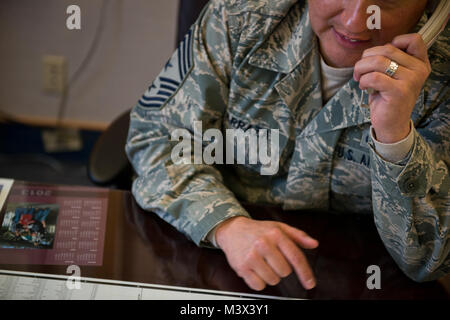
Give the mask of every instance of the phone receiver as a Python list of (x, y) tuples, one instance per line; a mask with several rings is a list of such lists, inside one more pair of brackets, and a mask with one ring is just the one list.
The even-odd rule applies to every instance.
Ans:
[(424, 26), (418, 32), (422, 37), (428, 49), (431, 47), (438, 37), (439, 35), (445, 28), (450, 16), (450, 0), (441, 0), (435, 9), (433, 14)]
[[(440, 34), (445, 28), (450, 17), (450, 0), (441, 0), (433, 11), (433, 15), (429, 18), (427, 22), (418, 32), (422, 37), (428, 49), (430, 48), (437, 39)], [(376, 93), (376, 90), (368, 87), (367, 91), (368, 95)]]

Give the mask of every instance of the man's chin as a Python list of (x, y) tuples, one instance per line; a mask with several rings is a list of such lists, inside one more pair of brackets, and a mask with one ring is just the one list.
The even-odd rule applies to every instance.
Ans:
[[(337, 68), (344, 68), (353, 67), (361, 58), (364, 50), (359, 50), (356, 52), (353, 50), (349, 50), (345, 48), (341, 48), (337, 43), (332, 45), (334, 50), (330, 50), (330, 45), (326, 46), (321, 45), (320, 50), (321, 54), (325, 61), (328, 65)], [(332, 41), (329, 41), (328, 44), (332, 44)], [(338, 48), (338, 50), (335, 49)]]
[(351, 68), (361, 59), (362, 53), (357, 55), (352, 55), (350, 56), (348, 52), (343, 51), (335, 54), (336, 55), (324, 57), (325, 61), (328, 65), (333, 67), (336, 68)]

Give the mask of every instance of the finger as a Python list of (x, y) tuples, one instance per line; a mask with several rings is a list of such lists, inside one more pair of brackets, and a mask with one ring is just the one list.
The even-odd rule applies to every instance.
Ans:
[(307, 261), (305, 256), (301, 250), (295, 244), (295, 243), (288, 238), (287, 238), (279, 242), (279, 247), (291, 265), (294, 269), (298, 277), (304, 288), (308, 290), (313, 288), (315, 285), (315, 280), (311, 269)]
[(258, 258), (254, 259), (251, 267), (252, 271), (256, 273), (264, 282), (270, 285), (275, 285), (279, 283), (280, 282), (280, 278), (261, 256)]
[(266, 286), (266, 285), (265, 281), (260, 278), (255, 272), (250, 269), (244, 272), (243, 272), (241, 276), (249, 287), (254, 290), (259, 291), (263, 290)]
[(370, 72), (372, 73), (367, 73), (361, 76), (359, 83), (360, 89), (365, 90), (371, 88), (377, 91), (386, 93), (392, 91), (393, 88), (396, 88), (396, 80), (392, 78), (385, 74), (377, 72)]
[(383, 56), (389, 59), (394, 61), (400, 65), (412, 70), (416, 69), (419, 65), (423, 64), (423, 61), (397, 48), (391, 44), (386, 44), (388, 45), (374, 47), (366, 50), (363, 53), (362, 58), (365, 58), (375, 56)]
[[(362, 59), (355, 64), (354, 71), (354, 78), (356, 81), (360, 81), (361, 76), (365, 74), (373, 72), (377, 72), (385, 74), (389, 66), (390, 66), (391, 60), (383, 56), (373, 56), (367, 57)], [(405, 69), (404, 67), (399, 65), (398, 69), (393, 76), (394, 79), (399, 80), (403, 80), (407, 79), (411, 76), (409, 70)]]
[(266, 261), (267, 263), (277, 275), (281, 278), (287, 277), (292, 271), (292, 269), (289, 264), (279, 250), (277, 246), (265, 244), (266, 245), (259, 245), (257, 250)]
[(392, 42), (392, 45), (401, 50), (405, 50), (407, 54), (411, 55), (424, 62), (428, 62), (428, 56), (427, 47), (423, 39), (417, 32), (413, 34), (408, 34), (400, 35), (394, 38)]
[(303, 248), (308, 249), (312, 249), (316, 248), (319, 244), (319, 242), (315, 239), (311, 237), (306, 233), (305, 232), (285, 224), (281, 223), (281, 229), (293, 240), (299, 245)]

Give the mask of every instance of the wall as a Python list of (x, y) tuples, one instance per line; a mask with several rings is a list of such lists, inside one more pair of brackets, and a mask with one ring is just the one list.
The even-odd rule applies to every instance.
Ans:
[[(65, 115), (66, 120), (87, 125), (104, 126), (124, 111), (132, 107), (168, 59), (175, 47), (175, 34), (178, 0), (106, 0), (104, 25), (97, 49), (83, 72), (73, 84), (68, 97)], [(53, 119), (57, 118), (60, 96), (43, 92), (42, 86), (42, 59), (43, 54), (64, 55), (68, 60), (68, 73), (70, 79), (83, 60), (93, 40), (100, 18), (102, 0), (0, 0), (0, 111), (17, 116), (34, 119)], [(81, 30), (67, 30), (66, 25), (66, 9), (71, 3), (81, 7)]]

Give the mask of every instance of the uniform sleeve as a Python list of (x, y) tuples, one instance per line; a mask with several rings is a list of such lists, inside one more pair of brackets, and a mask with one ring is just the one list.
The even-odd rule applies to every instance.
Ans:
[(205, 8), (164, 68), (133, 109), (130, 116), (130, 126), (126, 148), (126, 153), (135, 170), (137, 177), (133, 183), (132, 192), (137, 202), (143, 209), (154, 212), (200, 246), (211, 246), (205, 238), (209, 231), (222, 221), (235, 216), (249, 216), (231, 192), (224, 186), (220, 172), (213, 166), (192, 160), (188, 163), (175, 163), (171, 156), (172, 150), (181, 141), (172, 141), (171, 136), (175, 129), (186, 129), (193, 137), (194, 121), (201, 121), (203, 132), (208, 129), (221, 129), (222, 123), (228, 100), (228, 91), (233, 57), (228, 33), (226, 12), (222, 1), (212, 0)]
[(413, 128), (414, 142), (410, 152), (404, 160), (394, 163), (386, 161), (376, 153), (374, 144), (370, 143), (372, 162), (372, 199), (375, 222), (379, 233), (387, 249), (400, 268), (411, 278), (416, 281), (433, 280), (450, 273), (449, 239), (450, 213), (450, 198), (449, 194), (450, 186), (449, 170), (450, 156), (450, 94), (447, 86), (444, 90), (443, 100), (425, 120), (421, 122), (417, 128)]
[(414, 130), (411, 130), (415, 127), (411, 119), (410, 122), (410, 131), (407, 137), (402, 140), (395, 143), (391, 143), (387, 144), (377, 141), (375, 132), (372, 126), (370, 128), (370, 137), (374, 144), (375, 150), (379, 156), (381, 156), (383, 159), (394, 163), (402, 160), (408, 155), (414, 143)]

